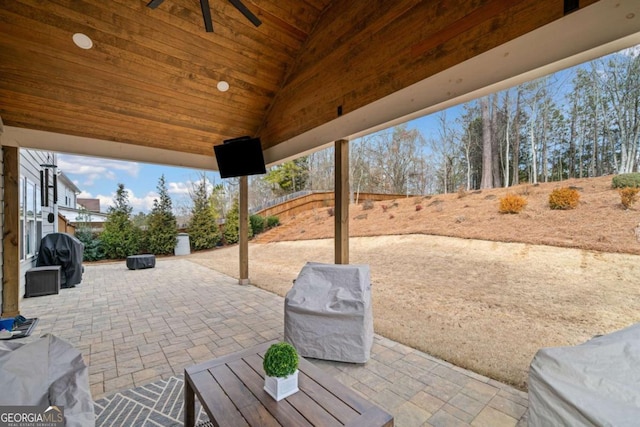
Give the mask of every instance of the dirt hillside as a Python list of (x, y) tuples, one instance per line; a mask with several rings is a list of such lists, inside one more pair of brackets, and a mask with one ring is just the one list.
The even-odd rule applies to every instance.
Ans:
[[(525, 184), (506, 189), (497, 189), (419, 197), (400, 198), (392, 201), (374, 202), (372, 209), (366, 209), (364, 204), (350, 205), (350, 237), (414, 234), (425, 234), (505, 242), (517, 242), (621, 253), (640, 254), (640, 203), (627, 210), (621, 204), (617, 190), (611, 188), (611, 176), (595, 178), (566, 180), (562, 182), (542, 183), (538, 185)], [(332, 238), (334, 231), (334, 219), (330, 214), (331, 208), (322, 208), (300, 214), (293, 218), (283, 218), (281, 226), (260, 235), (254, 242), (263, 243), (282, 241)], [(580, 205), (574, 210), (551, 210), (548, 205), (548, 197), (553, 189), (568, 186), (576, 187), (580, 193)], [(529, 205), (519, 214), (502, 214), (498, 212), (499, 199), (508, 193), (513, 193), (525, 196)]]

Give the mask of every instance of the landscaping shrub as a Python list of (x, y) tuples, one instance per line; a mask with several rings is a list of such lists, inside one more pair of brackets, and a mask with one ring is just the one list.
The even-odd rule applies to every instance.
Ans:
[(640, 173), (628, 173), (624, 174), (615, 175), (612, 179), (612, 188), (624, 188), (629, 187), (636, 188), (640, 187)]
[[(224, 239), (226, 244), (233, 244), (239, 242), (239, 206), (237, 198), (233, 204), (231, 209), (227, 212), (225, 220), (224, 233)], [(253, 235), (253, 231), (251, 227), (251, 223), (249, 219), (248, 224), (248, 236), (250, 239)]]
[(527, 200), (523, 197), (519, 195), (511, 193), (508, 193), (507, 195), (499, 199), (499, 212), (505, 214), (516, 214), (521, 212), (527, 204)]
[(618, 190), (621, 198), (621, 202), (624, 207), (628, 210), (638, 199), (638, 193), (640, 190), (640, 188), (629, 187), (625, 187)]
[(110, 259), (123, 259), (128, 256), (138, 254), (140, 242), (143, 232), (134, 225), (131, 219), (132, 206), (129, 203), (128, 194), (124, 187), (124, 184), (119, 183), (113, 206), (109, 207), (107, 219), (104, 224), (104, 229), (100, 237), (106, 257)]
[(266, 218), (266, 227), (268, 228), (272, 228), (280, 225), (280, 222), (278, 217), (276, 216), (269, 216), (267, 217)]
[(572, 189), (568, 187), (561, 187), (563, 188), (554, 189), (549, 197), (549, 205), (551, 209), (564, 210), (574, 209), (578, 205), (580, 197), (579, 193), (576, 189)]
[(100, 260), (105, 259), (105, 253), (100, 240), (96, 235), (89, 231), (77, 231), (75, 235), (84, 245), (83, 257), (83, 261), (96, 261)]
[(164, 254), (173, 254), (177, 241), (177, 229), (176, 218), (172, 211), (172, 202), (167, 189), (164, 173), (159, 179), (157, 187), (159, 198), (154, 199), (153, 208), (147, 220), (147, 230), (140, 243), (140, 248), (153, 254), (161, 255)]
[(468, 193), (467, 192), (464, 186), (460, 185), (457, 191), (458, 198), (462, 198), (466, 197)]
[(207, 187), (207, 179), (203, 176), (193, 187), (192, 193), (190, 194), (193, 204), (191, 211), (191, 218), (188, 225), (188, 230), (191, 248), (195, 251), (214, 248), (219, 245), (222, 240), (221, 232), (218, 226), (218, 219), (217, 212), (213, 207), (211, 202), (213, 196), (209, 194)]
[(418, 205), (420, 204), (416, 205), (415, 206), (415, 210), (418, 211), (422, 210), (422, 205)]
[(250, 215), (249, 219), (250, 221), (251, 227), (254, 233), (254, 235), (257, 234), (261, 233), (265, 230), (267, 221), (266, 218), (259, 215)]

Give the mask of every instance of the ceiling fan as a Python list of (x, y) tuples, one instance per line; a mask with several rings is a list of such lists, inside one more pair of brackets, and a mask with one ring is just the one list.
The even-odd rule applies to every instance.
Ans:
[[(261, 25), (261, 21), (243, 4), (241, 0), (229, 0), (230, 3), (237, 9), (250, 21), (257, 27)], [(209, 4), (209, 0), (200, 0), (201, 7), (206, 31), (209, 32), (213, 32), (213, 26)], [(152, 0), (146, 5), (150, 8), (154, 9), (164, 2), (164, 0)]]

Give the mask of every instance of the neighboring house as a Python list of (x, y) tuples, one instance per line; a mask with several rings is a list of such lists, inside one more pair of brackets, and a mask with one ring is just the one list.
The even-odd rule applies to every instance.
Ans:
[(108, 217), (106, 213), (100, 212), (100, 203), (99, 199), (78, 198), (76, 197), (80, 190), (78, 190), (74, 197), (75, 202), (74, 206), (59, 207), (59, 211), (71, 225), (77, 228), (81, 224), (89, 224), (91, 231), (96, 232), (102, 231), (104, 224)]
[(84, 208), (83, 215), (77, 215), (72, 221), (75, 226), (77, 226), (81, 223), (88, 224), (92, 232), (98, 233), (104, 230), (104, 224), (108, 218), (108, 213), (101, 212), (100, 199), (84, 198), (77, 198), (78, 208)]
[(100, 205), (100, 201), (99, 199), (89, 198), (78, 198), (77, 203), (82, 206), (87, 210), (90, 212), (95, 213), (99, 213), (101, 212)]
[(77, 196), (81, 191), (62, 171), (58, 173), (57, 184), (57, 194), (58, 198), (57, 202), (59, 211), (63, 208), (67, 208), (76, 209), (78, 200)]

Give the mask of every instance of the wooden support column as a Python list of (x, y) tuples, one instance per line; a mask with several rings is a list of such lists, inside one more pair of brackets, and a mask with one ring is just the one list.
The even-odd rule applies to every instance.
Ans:
[(239, 284), (244, 285), (249, 285), (248, 241), (248, 180), (247, 176), (240, 177), (239, 198), (239, 261), (240, 265), (239, 280)]
[(335, 264), (349, 264), (349, 194), (350, 190), (349, 185), (349, 140), (339, 140), (335, 142), (335, 190), (335, 230), (334, 234), (335, 244)]
[(2, 317), (16, 317), (19, 313), (19, 283), (20, 271), (19, 248), (19, 155), (17, 147), (2, 146), (4, 187), (3, 208), (3, 241), (2, 284), (3, 288), (2, 299)]

